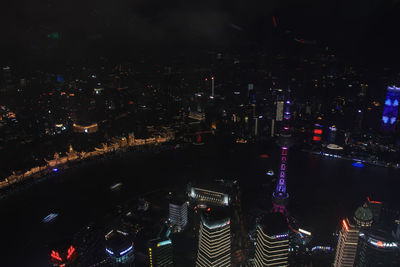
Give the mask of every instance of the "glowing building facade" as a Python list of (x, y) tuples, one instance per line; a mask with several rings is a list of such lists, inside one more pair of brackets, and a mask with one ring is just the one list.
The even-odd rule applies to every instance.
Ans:
[(400, 87), (392, 86), (388, 86), (387, 91), (382, 118), (382, 122), (381, 127), (382, 131), (387, 132), (394, 132), (395, 130), (395, 123), (397, 118), (399, 106), (400, 98)]
[(110, 263), (114, 265), (123, 264), (131, 264), (134, 260), (134, 245), (129, 234), (125, 232), (118, 230), (112, 230), (105, 235), (105, 242), (106, 246), (105, 251), (109, 258)]
[(169, 219), (175, 230), (179, 232), (183, 230), (187, 224), (188, 218), (188, 204), (189, 203), (185, 202), (184, 203), (180, 205), (172, 203), (169, 204)]
[(230, 218), (226, 218), (218, 220), (213, 220), (211, 221), (207, 219), (201, 214), (201, 221), (199, 231), (198, 250), (196, 264), (197, 267), (220, 267), (231, 266), (231, 235)]
[(286, 219), (282, 213), (271, 213), (264, 216), (257, 225), (257, 234), (254, 266), (258, 267), (269, 266), (288, 266), (289, 240), (289, 234)]
[(222, 192), (218, 192), (214, 190), (205, 189), (193, 187), (192, 186), (189, 190), (188, 195), (191, 200), (192, 201), (199, 204), (208, 204), (220, 206), (229, 206), (230, 200), (229, 194)]
[(149, 267), (169, 266), (173, 266), (173, 252), (172, 243), (170, 239), (162, 239), (158, 238), (149, 241), (148, 243), (149, 263)]
[(334, 267), (353, 267), (355, 259), (357, 253), (357, 249), (359, 236), (359, 230), (355, 226), (350, 223), (348, 219), (343, 219), (342, 223), (342, 227), (339, 234), (339, 238), (336, 250), (336, 253), (334, 263)]

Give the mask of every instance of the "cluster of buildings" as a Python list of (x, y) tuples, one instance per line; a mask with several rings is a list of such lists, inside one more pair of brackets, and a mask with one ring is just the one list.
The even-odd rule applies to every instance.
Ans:
[(380, 216), (382, 207), (382, 203), (377, 201), (373, 201), (368, 198), (364, 205), (360, 207), (356, 210), (353, 218), (346, 218), (342, 220), (342, 226), (339, 235), (334, 262), (334, 266), (389, 266), (398, 266), (400, 258), (400, 243), (398, 238), (399, 232), (399, 227), (393, 232), (388, 231), (382, 224)]

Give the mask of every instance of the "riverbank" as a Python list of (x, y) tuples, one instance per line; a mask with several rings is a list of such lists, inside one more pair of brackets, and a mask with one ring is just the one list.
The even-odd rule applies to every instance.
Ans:
[(301, 151), (317, 155), (333, 158), (346, 160), (360, 162), (365, 163), (376, 166), (382, 167), (399, 169), (400, 168), (400, 164), (397, 164), (386, 162), (375, 160), (371, 160), (369, 159), (352, 157), (344, 155), (339, 155), (334, 153), (334, 151), (331, 151), (331, 153), (326, 152), (322, 151), (315, 151), (306, 149), (302, 149)]

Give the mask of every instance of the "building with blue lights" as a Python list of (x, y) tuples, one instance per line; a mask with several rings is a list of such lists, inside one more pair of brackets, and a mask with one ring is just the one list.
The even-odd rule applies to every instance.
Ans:
[(387, 91), (382, 118), (381, 128), (383, 132), (394, 132), (395, 130), (395, 125), (397, 118), (399, 106), (400, 98), (400, 87), (392, 86), (388, 86)]
[(289, 234), (288, 225), (285, 216), (281, 213), (275, 212), (277, 213), (269, 213), (262, 217), (256, 228), (257, 230), (257, 234), (254, 266), (258, 267), (267, 266), (288, 266), (289, 242)]
[(113, 265), (118, 265), (122, 264), (128, 266), (133, 263), (134, 259), (134, 245), (131, 237), (128, 233), (118, 230), (112, 230), (105, 235), (105, 243), (106, 247), (105, 250), (109, 258), (109, 262)]

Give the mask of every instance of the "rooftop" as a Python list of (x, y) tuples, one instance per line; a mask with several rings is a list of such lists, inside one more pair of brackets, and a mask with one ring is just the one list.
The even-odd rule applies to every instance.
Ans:
[(273, 213), (269, 213), (263, 216), (260, 221), (259, 224), (263, 229), (263, 231), (267, 234), (271, 236), (288, 232), (288, 225), (285, 217), (282, 213), (278, 213), (274, 212)]

